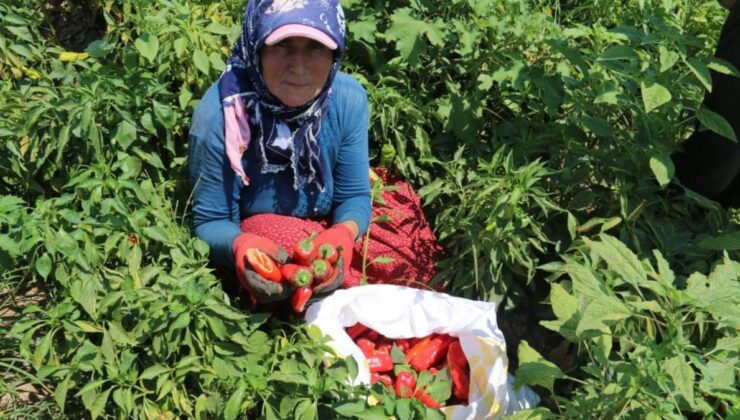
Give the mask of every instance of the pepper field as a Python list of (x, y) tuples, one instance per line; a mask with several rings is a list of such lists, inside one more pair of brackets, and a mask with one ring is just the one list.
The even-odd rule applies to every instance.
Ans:
[[(710, 71), (740, 75), (735, 67), (711, 57), (726, 13), (715, 0), (343, 0), (350, 30), (343, 70), (361, 80), (371, 101), (371, 163), (384, 166), (414, 184), (446, 254), (437, 279), (449, 294), (499, 303), (499, 321), (507, 339), (510, 371), (542, 397), (540, 408), (518, 413), (516, 418), (739, 418), (740, 210), (723, 208), (678, 184), (670, 156), (698, 125), (735, 138), (726, 121), (700, 105), (711, 84)], [(186, 160), (188, 123), (198, 99), (219, 75), (238, 33), (245, 0), (2, 0), (0, 10), (0, 418), (389, 418), (441, 418), (440, 413), (374, 388), (352, 388), (345, 379), (358, 368), (351, 360), (323, 363), (326, 345), (298, 321), (249, 312), (241, 298), (227, 295), (208, 264), (208, 248), (190, 230)]]

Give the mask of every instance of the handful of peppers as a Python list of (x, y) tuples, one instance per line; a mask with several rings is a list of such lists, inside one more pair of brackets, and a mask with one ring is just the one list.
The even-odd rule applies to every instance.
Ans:
[[(398, 396), (404, 398), (415, 398), (429, 408), (438, 408), (453, 404), (466, 404), (468, 400), (469, 380), (469, 366), (458, 338), (443, 334), (434, 334), (420, 338), (406, 338), (390, 339), (362, 324), (358, 323), (346, 329), (347, 333), (362, 351), (367, 359), (371, 375), (371, 384), (381, 382)], [(452, 385), (450, 398), (445, 401), (437, 401), (427, 392), (424, 383), (429, 384), (432, 377), (442, 374), (447, 369)]]
[(280, 282), (291, 285), (294, 289), (291, 299), (291, 305), (294, 312), (299, 313), (303, 312), (308, 301), (315, 293), (334, 290), (341, 284), (343, 263), (341, 253), (341, 246), (336, 248), (329, 244), (314, 246), (312, 237), (296, 243), (292, 258), (284, 264), (280, 264), (258, 248), (248, 248), (246, 256), (248, 264), (262, 277), (267, 281)]

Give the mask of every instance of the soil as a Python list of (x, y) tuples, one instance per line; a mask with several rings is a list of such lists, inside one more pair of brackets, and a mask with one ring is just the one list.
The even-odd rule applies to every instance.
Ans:
[(69, 51), (83, 51), (91, 42), (103, 37), (106, 32), (107, 26), (102, 11), (99, 6), (91, 5), (91, 0), (78, 0), (74, 1), (62, 0), (45, 0), (45, 9), (50, 26), (47, 38)]

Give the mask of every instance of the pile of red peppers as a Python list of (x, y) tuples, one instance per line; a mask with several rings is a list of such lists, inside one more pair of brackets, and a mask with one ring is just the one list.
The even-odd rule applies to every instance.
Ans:
[(295, 288), (291, 300), (291, 305), (294, 312), (299, 313), (303, 312), (308, 301), (314, 293), (313, 289), (332, 281), (338, 264), (341, 247), (337, 248), (329, 244), (323, 244), (319, 246), (315, 246), (312, 240), (313, 236), (297, 243), (293, 251), (293, 257), (290, 262), (280, 265), (265, 253), (256, 248), (247, 249), (247, 259), (251, 267), (266, 280), (270, 281), (291, 283)]
[[(466, 404), (468, 400), (469, 380), (469, 366), (458, 338), (445, 334), (434, 334), (419, 338), (405, 338), (391, 339), (360, 323), (358, 323), (346, 329), (347, 333), (362, 351), (367, 360), (371, 375), (371, 384), (381, 382), (387, 389), (392, 390), (401, 398), (416, 398), (426, 406), (432, 408), (439, 408), (453, 404)], [(444, 369), (448, 369), (452, 384), (452, 394), (448, 401), (436, 401), (426, 392), (424, 387), (417, 387), (417, 376), (426, 371), (435, 376)], [(401, 363), (395, 362), (391, 354), (395, 347), (405, 355), (404, 359)]]

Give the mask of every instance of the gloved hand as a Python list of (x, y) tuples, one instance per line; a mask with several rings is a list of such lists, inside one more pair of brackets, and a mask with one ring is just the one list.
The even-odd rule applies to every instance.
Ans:
[(234, 254), (236, 272), (240, 285), (250, 294), (251, 304), (273, 302), (289, 298), (294, 289), (292, 285), (284, 282), (280, 283), (267, 280), (257, 273), (249, 264), (246, 257), (247, 250), (251, 248), (257, 248), (272, 258), (277, 264), (282, 264), (288, 261), (289, 255), (284, 248), (273, 241), (263, 237), (249, 233), (243, 233), (235, 239), (232, 247)]
[[(348, 272), (352, 259), (355, 240), (353, 232), (346, 225), (340, 224), (336, 224), (331, 227), (318, 234), (313, 241), (316, 249), (324, 244), (329, 244), (338, 249), (341, 248), (341, 253), (336, 265), (337, 269), (341, 267), (341, 270), (338, 269), (334, 271), (339, 273), (340, 279), (335, 287), (329, 291), (333, 290), (341, 286), (344, 274)], [(321, 289), (326, 292), (330, 287)], [(338, 281), (334, 278), (332, 278), (333, 283)]]

